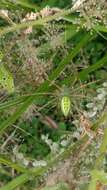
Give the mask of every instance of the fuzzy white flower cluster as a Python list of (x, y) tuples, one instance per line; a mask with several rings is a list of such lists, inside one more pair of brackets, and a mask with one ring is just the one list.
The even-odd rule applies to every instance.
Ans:
[[(106, 105), (107, 97), (107, 82), (104, 82), (101, 87), (96, 90), (97, 95), (94, 97), (93, 98), (91, 101), (86, 104), (86, 109), (83, 113), (84, 116), (88, 119), (90, 120), (88, 121), (92, 120), (94, 121), (101, 113), (104, 109)], [(72, 122), (72, 124), (78, 129), (74, 132), (73, 133), (73, 137), (77, 139), (79, 139), (81, 136), (82, 131), (83, 133), (83, 127), (80, 126), (80, 121), (77, 117), (77, 119), (74, 119)]]
[(88, 110), (89, 111), (85, 112), (86, 116), (90, 118), (93, 118), (99, 114), (104, 108), (106, 102), (107, 94), (107, 82), (104, 82), (102, 85), (102, 87), (97, 89), (97, 96), (93, 98), (92, 102), (87, 103), (86, 106)]
[(15, 157), (15, 160), (21, 163), (22, 165), (27, 166), (29, 165), (29, 160), (27, 160), (24, 156), (22, 152), (21, 154), (18, 150), (18, 147), (16, 145), (13, 149), (13, 153)]
[(64, 147), (66, 147), (68, 144), (68, 140), (64, 139), (65, 140), (62, 140), (60, 144)]
[(35, 167), (45, 167), (47, 164), (47, 162), (43, 160), (38, 160), (40, 161), (36, 160), (34, 161), (33, 161), (32, 165)]
[(42, 134), (41, 137), (41, 138), (50, 148), (52, 153), (55, 154), (58, 152), (59, 152), (59, 144), (55, 142), (52, 141), (52, 139), (49, 139), (49, 135), (47, 134), (46, 136)]
[(72, 10), (76, 10), (83, 4), (85, 0), (73, 0), (73, 5)]
[(61, 137), (59, 142), (53, 142), (52, 139), (49, 139), (49, 135), (47, 134), (46, 136), (44, 135), (41, 136), (41, 139), (50, 147), (52, 155), (53, 154), (59, 154), (64, 151), (64, 149), (68, 146), (71, 141), (72, 137), (71, 135), (66, 135), (66, 134), (62, 136)]
[(61, 149), (66, 148), (70, 143), (71, 145), (72, 139), (73, 141), (73, 137), (72, 133), (68, 133), (70, 134), (65, 134), (61, 136), (60, 142), (60, 146), (63, 148)]
[(0, 15), (1, 14), (6, 17), (8, 17), (8, 10), (1, 9), (0, 11)]

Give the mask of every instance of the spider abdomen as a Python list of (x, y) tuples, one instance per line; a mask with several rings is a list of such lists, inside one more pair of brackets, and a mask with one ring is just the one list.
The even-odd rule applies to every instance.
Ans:
[(67, 117), (70, 111), (71, 105), (71, 101), (69, 97), (70, 96), (63, 96), (61, 100), (61, 110), (65, 117)]

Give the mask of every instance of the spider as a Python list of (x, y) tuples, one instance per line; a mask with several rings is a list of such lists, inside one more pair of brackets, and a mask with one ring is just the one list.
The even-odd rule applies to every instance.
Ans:
[[(52, 93), (49, 93), (49, 97), (53, 97), (52, 98), (46, 105), (48, 105), (52, 104), (52, 107), (57, 107), (60, 112), (62, 113), (65, 118), (69, 117), (70, 114), (74, 112), (72, 111), (79, 113), (77, 112), (82, 112), (81, 109), (82, 105), (84, 102), (83, 100), (87, 101), (91, 100), (93, 94), (92, 93), (93, 92), (95, 91), (88, 87), (92, 85), (97, 82), (99, 81), (93, 81), (85, 84), (81, 84), (81, 81), (80, 83), (75, 85), (71, 87), (66, 87), (68, 86), (64, 85), (61, 87), (60, 87), (55, 83), (51, 84), (57, 89)], [(90, 89), (91, 91), (91, 93), (88, 92)], [(45, 104), (44, 106), (41, 108), (44, 108)], [(48, 93), (47, 94), (48, 96)]]
[[(50, 84), (50, 86), (54, 87), (54, 91), (49, 92), (45, 93), (46, 92), (42, 93), (30, 94), (24, 95), (27, 96), (33, 95), (42, 96), (46, 96), (41, 100), (46, 100), (47, 102), (38, 108), (36, 109), (39, 111), (43, 110), (46, 107), (50, 108), (46, 110), (48, 110), (48, 111), (53, 108), (57, 107), (59, 112), (60, 111), (65, 118), (68, 118), (71, 114), (76, 113), (82, 113), (81, 108), (84, 107), (84, 102), (91, 101), (93, 93), (92, 92), (94, 92), (96, 91), (89, 87), (90, 86), (99, 81), (97, 80), (98, 81), (93, 81), (88, 83), (82, 84), (81, 82), (76, 84), (75, 85), (71, 87), (66, 87), (68, 86), (64, 85), (61, 87), (54, 82), (55, 83)], [(90, 92), (89, 94), (89, 90), (91, 90), (91, 93)]]

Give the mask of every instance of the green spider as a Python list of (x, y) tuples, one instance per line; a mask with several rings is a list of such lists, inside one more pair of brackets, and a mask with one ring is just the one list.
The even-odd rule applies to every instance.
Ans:
[[(90, 102), (92, 98), (93, 94), (92, 92), (90, 93), (89, 94), (88, 90), (92, 90), (93, 89), (87, 87), (94, 84), (92, 83), (95, 83), (99, 81), (98, 79), (97, 81), (93, 81), (88, 83), (83, 84), (75, 82), (77, 83), (73, 85), (72, 88), (65, 85), (64, 85), (61, 87), (60, 87), (55, 83), (51, 83), (53, 82), (49, 81), (51, 86), (53, 87), (49, 89), (52, 90), (54, 86), (54, 89), (52, 93), (52, 91), (45, 93), (47, 92), (41, 93), (37, 93), (31, 94), (33, 93), (24, 94), (21, 96), (29, 96), (42, 97), (42, 98), (38, 99), (36, 103), (35, 101), (35, 105), (37, 102), (36, 110), (34, 111), (38, 112), (38, 115), (43, 109), (43, 112), (41, 113), (45, 114), (44, 109), (45, 108), (47, 107), (46, 112), (49, 112), (49, 110), (55, 107), (60, 111), (65, 118), (67, 118), (71, 113), (80, 114), (82, 111), (83, 105), (85, 100)], [(92, 91), (95, 92), (95, 91), (96, 90)], [(44, 99), (43, 96), (44, 96), (45, 96)], [(40, 103), (37, 103), (38, 102)]]
[[(79, 84), (73, 85), (75, 86), (71, 88), (64, 85), (65, 86), (60, 87), (54, 83), (53, 85), (58, 89), (54, 91), (56, 92), (50, 93), (46, 93), (47, 96), (48, 95), (53, 98), (49, 101), (49, 102), (42, 106), (43, 107), (39, 109), (42, 110), (44, 107), (49, 106), (49, 110), (51, 108), (50, 103), (52, 106), (53, 107), (58, 107), (60, 111), (61, 111), (65, 118), (67, 118), (70, 114), (70, 112), (75, 111), (79, 113), (80, 113), (82, 109), (81, 109), (83, 101), (84, 100), (92, 101), (91, 100), (93, 94), (91, 92), (90, 95), (87, 91), (91, 88), (88, 89), (87, 87), (98, 81), (94, 81), (84, 84)], [(44, 94), (45, 96), (45, 93), (43, 93)]]
[(71, 102), (70, 93), (67, 87), (65, 86), (64, 86), (61, 93), (60, 102), (60, 107), (62, 112), (65, 117), (67, 117), (69, 115), (71, 108)]

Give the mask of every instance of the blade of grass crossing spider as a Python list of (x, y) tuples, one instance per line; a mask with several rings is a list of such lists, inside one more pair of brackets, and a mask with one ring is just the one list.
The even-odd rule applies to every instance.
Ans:
[[(61, 61), (59, 65), (53, 72), (49, 77), (49, 78), (51, 81), (54, 80), (59, 77), (59, 76), (69, 62), (77, 55), (81, 48), (87, 44), (90, 40), (91, 38), (92, 40), (92, 36), (88, 33), (89, 34), (84, 34), (83, 38), (81, 38), (81, 40), (73, 50)], [(0, 134), (2, 134), (6, 128), (7, 128), (13, 124), (28, 107), (34, 100), (38, 99), (38, 97), (34, 98), (36, 97), (29, 97), (25, 99), (27, 100), (22, 104), (24, 105), (18, 106), (18, 107), (16, 112), (5, 121), (1, 123), (0, 128)], [(40, 93), (42, 92), (46, 92), (50, 89), (49, 85), (49, 81), (45, 81), (44, 83), (40, 85), (40, 87), (35, 91)]]
[(48, 95), (52, 96), (52, 94), (54, 98), (54, 93), (36, 93), (34, 94), (28, 94), (17, 97), (14, 99), (10, 100), (6, 100), (6, 102), (1, 103), (0, 101), (0, 111), (5, 110), (3, 109), (7, 109), (11, 107), (16, 106), (25, 102), (23, 101), (26, 101), (26, 97), (35, 96), (39, 95), (43, 96), (44, 95)]
[(22, 97), (35, 96), (35, 97), (39, 95), (41, 96), (46, 95), (51, 95), (51, 97), (54, 93), (49, 92), (45, 93), (41, 92), (43, 93), (38, 93), (40, 92), (36, 93), (26, 94), (19, 96)]
[(22, 103), (24, 103), (24, 102), (26, 99), (26, 97), (17, 97), (19, 98), (15, 98), (15, 100), (7, 100), (6, 102), (0, 103), (0, 111), (1, 111), (8, 108), (18, 105)]

